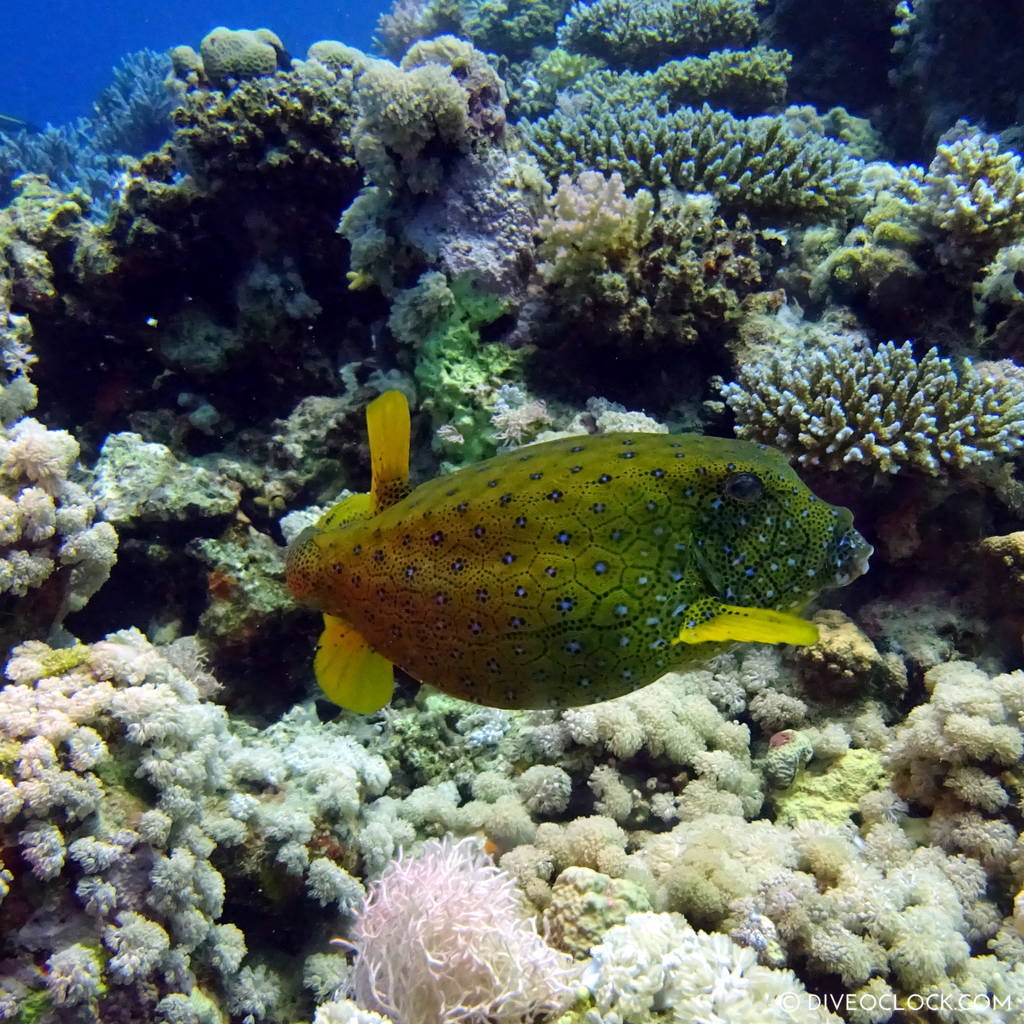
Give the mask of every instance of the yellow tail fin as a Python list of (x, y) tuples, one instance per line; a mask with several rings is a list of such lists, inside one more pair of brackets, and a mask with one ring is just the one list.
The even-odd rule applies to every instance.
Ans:
[(317, 681), (326, 696), (336, 704), (359, 713), (368, 713), (378, 710), (390, 701), (393, 689), (393, 666), (387, 659), (373, 651), (358, 632), (344, 620), (324, 614), (324, 629), (318, 644), (314, 661), (314, 669)]
[(718, 605), (714, 617), (700, 622), (692, 628), (684, 626), (673, 643), (700, 643), (712, 641), (731, 641), (811, 645), (818, 641), (818, 629), (813, 623), (793, 615), (766, 609), (726, 605)]
[(367, 406), (366, 415), (371, 458), (372, 480), (371, 492), (372, 502), (371, 512), (375, 513), (395, 503), (408, 493), (410, 437), (410, 416), (408, 404), (403, 392), (392, 390), (382, 394)]

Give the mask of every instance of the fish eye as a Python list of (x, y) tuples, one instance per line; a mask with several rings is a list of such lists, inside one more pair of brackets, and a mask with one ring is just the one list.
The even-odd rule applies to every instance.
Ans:
[(759, 477), (752, 473), (746, 472), (733, 472), (724, 480), (723, 491), (726, 497), (742, 502), (752, 502), (761, 498), (764, 492), (763, 484)]

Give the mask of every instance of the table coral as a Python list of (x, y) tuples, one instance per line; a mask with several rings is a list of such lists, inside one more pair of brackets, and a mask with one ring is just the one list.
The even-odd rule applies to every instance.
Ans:
[(714, 49), (739, 48), (753, 41), (757, 28), (757, 20), (751, 0), (692, 0), (682, 3), (672, 3), (665, 0), (641, 0), (635, 3), (624, 0), (597, 0), (591, 3), (578, 0), (569, 10), (558, 32), (558, 44), (566, 49), (599, 57), (619, 67), (650, 68), (679, 55), (704, 54)]
[(665, 113), (654, 103), (642, 101), (630, 106), (597, 102), (580, 111), (560, 111), (523, 127), (528, 146), (552, 182), (563, 174), (574, 175), (586, 170), (621, 173), (629, 193), (643, 186), (655, 192), (670, 186), (684, 192), (707, 190), (726, 207), (794, 219), (827, 220), (842, 214), (855, 193), (858, 164), (847, 155), (843, 147), (829, 139), (793, 135), (782, 118), (763, 117), (744, 120), (706, 106)]
[[(762, 113), (781, 104), (786, 96), (788, 70), (791, 62), (789, 53), (760, 46), (742, 50), (716, 50), (706, 55), (668, 61), (653, 70), (639, 73), (598, 70), (576, 75), (565, 83), (560, 102), (565, 106), (574, 101), (588, 105), (598, 100), (603, 104), (632, 104), (662, 100), (670, 109), (707, 103), (739, 115)], [(540, 95), (532, 97), (531, 113), (549, 113), (556, 104), (553, 95), (546, 111), (537, 108)]]
[(461, 6), (461, 32), (477, 46), (486, 51), (501, 53), (513, 59), (527, 57), (535, 47), (549, 45), (554, 42), (556, 27), (568, 8), (570, 0), (471, 0)]

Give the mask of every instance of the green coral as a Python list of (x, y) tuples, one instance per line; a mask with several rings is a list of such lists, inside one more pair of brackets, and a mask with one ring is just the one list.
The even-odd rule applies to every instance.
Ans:
[(806, 820), (822, 821), (838, 825), (845, 823), (858, 811), (858, 802), (866, 794), (877, 788), (885, 776), (880, 755), (875, 751), (864, 749), (852, 749), (826, 766), (820, 767), (814, 762), (801, 772), (784, 792), (773, 794), (777, 810), (776, 824), (793, 825)]
[[(162, 154), (144, 159), (139, 168), (172, 182), (177, 168), (171, 161), (174, 153), (181, 153), (201, 186), (208, 186), (217, 179), (231, 176), (234, 188), (251, 177), (279, 181), (287, 175), (307, 190), (311, 184), (340, 176), (351, 179), (356, 171), (350, 136), (355, 119), (354, 84), (356, 68), (335, 61), (329, 66), (313, 59), (297, 63), (293, 70), (242, 82), (229, 93), (198, 89), (186, 92), (173, 115), (177, 128), (173, 142)], [(183, 182), (175, 187), (151, 188), (152, 200), (168, 201), (172, 192), (188, 197), (189, 187)], [(128, 186), (132, 212), (137, 214), (145, 179), (134, 175)]]
[(446, 149), (463, 150), (468, 146), (468, 115), (464, 91), (445, 67), (429, 64), (406, 71), (385, 62), (376, 62), (361, 76), (359, 92), (360, 117), (354, 136), (358, 159), (376, 182), (397, 188), (404, 180), (413, 191), (431, 191), (437, 189), (442, 173), (442, 155)]
[(758, 26), (753, 0), (583, 0), (575, 1), (558, 32), (559, 45), (567, 49), (602, 58), (614, 67), (641, 69), (651, 68), (680, 55), (705, 54), (713, 50), (746, 46), (754, 40)]
[(598, 101), (585, 111), (559, 111), (525, 128), (526, 142), (550, 180), (594, 169), (610, 174), (619, 171), (630, 193), (643, 186), (655, 192), (671, 187), (684, 192), (709, 191), (726, 207), (799, 219), (829, 219), (843, 214), (856, 192), (860, 163), (849, 157), (842, 146), (827, 138), (793, 135), (783, 118), (761, 117), (744, 120), (706, 106), (665, 113), (663, 105), (643, 101), (632, 107)]
[(82, 665), (89, 658), (90, 648), (86, 645), (76, 643), (69, 648), (55, 649), (48, 649), (40, 660), (40, 678), (46, 678), (64, 675)]
[(598, 58), (572, 53), (560, 47), (555, 47), (536, 59), (510, 65), (506, 77), (511, 106), (517, 116), (533, 119), (551, 112), (555, 107), (561, 91), (575, 92), (582, 87), (582, 81), (589, 73), (606, 67), (604, 62)]
[(953, 252), (965, 249), (970, 253), (981, 251), (986, 257), (1000, 246), (1021, 240), (1024, 235), (1024, 174), (1020, 155), (1010, 150), (1003, 150), (995, 139), (976, 132), (965, 137), (939, 144), (924, 178), (924, 200), (931, 225), (945, 236)]
[(870, 120), (850, 114), (845, 108), (836, 106), (821, 115), (812, 105), (788, 106), (783, 113), (795, 133), (799, 135), (809, 132), (835, 139), (843, 143), (851, 154), (861, 159), (871, 161), (880, 159), (883, 151), (881, 134), (872, 124)]
[(373, 41), (375, 50), (392, 60), (399, 60), (413, 42), (445, 34), (465, 35), (462, 23), (462, 6), (459, 0), (395, 0), (389, 10), (382, 14), (378, 20)]
[(571, 954), (579, 960), (587, 960), (591, 947), (598, 944), (609, 928), (624, 922), (629, 914), (652, 910), (650, 897), (640, 885), (627, 879), (613, 878), (584, 867), (569, 867), (562, 871), (552, 886), (551, 899), (543, 914), (545, 935), (553, 946)]
[(818, 465), (833, 470), (856, 464), (887, 474), (910, 468), (932, 475), (973, 466), (1024, 449), (1024, 386), (1012, 378), (982, 374), (965, 359), (958, 366), (932, 349), (918, 360), (909, 341), (900, 347), (891, 342), (874, 349), (842, 337), (811, 352), (774, 351), (742, 366), (735, 382), (722, 390), (735, 416), (739, 436), (775, 445), (804, 465)]
[(668, 62), (644, 76), (638, 76), (638, 84), (648, 83), (653, 96), (663, 95), (671, 105), (692, 105), (703, 102), (726, 108), (736, 114), (760, 112), (782, 103), (785, 99), (788, 73), (792, 64), (792, 58), (788, 51), (755, 46), (749, 49), (713, 51), (704, 57), (693, 57)]
[[(500, 386), (521, 379), (527, 351), (481, 340), (481, 331), (502, 316), (506, 308), (499, 298), (479, 289), (465, 276), (446, 284), (442, 275), (432, 272), (399, 306), (399, 319), (393, 318), (392, 323), (400, 332), (411, 331), (418, 318), (409, 307), (419, 305), (420, 330), (405, 334), (405, 338), (419, 337), (414, 374), (426, 398), (422, 407), (429, 412), (435, 428), (442, 428), (440, 439), (454, 445), (459, 463), (472, 463), (494, 453), (493, 431), (486, 402), (492, 401)], [(432, 320), (430, 329), (422, 330)]]
[(948, 288), (959, 290), (1000, 254), (1000, 249), (1024, 242), (1024, 169), (1019, 154), (1000, 147), (998, 140), (974, 131), (939, 144), (928, 167), (873, 165), (864, 182), (868, 205), (863, 220), (815, 271), (811, 297), (822, 298), (829, 287), (844, 299), (865, 294), (877, 304), (888, 294), (906, 306), (907, 285), (932, 274), (942, 278)]

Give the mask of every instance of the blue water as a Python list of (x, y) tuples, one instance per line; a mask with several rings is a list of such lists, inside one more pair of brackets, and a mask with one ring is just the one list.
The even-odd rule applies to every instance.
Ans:
[(296, 0), (287, 4), (271, 4), (264, 0), (220, 0), (215, 6), (207, 0), (176, 0), (172, 3), (102, 3), (95, 0), (52, 0), (44, 4), (7, 4), (0, 24), (7, 43), (0, 67), (0, 112), (42, 125), (48, 122), (57, 124), (91, 113), (92, 100), (109, 81), (110, 70), (125, 53), (148, 47), (160, 51), (182, 43), (196, 47), (206, 33), (221, 24), (231, 28), (271, 27), (280, 37), (291, 54), (302, 57), (310, 43), (330, 37), (364, 49), (369, 47), (372, 31), (383, 3), (356, 4), (310, 0)]

